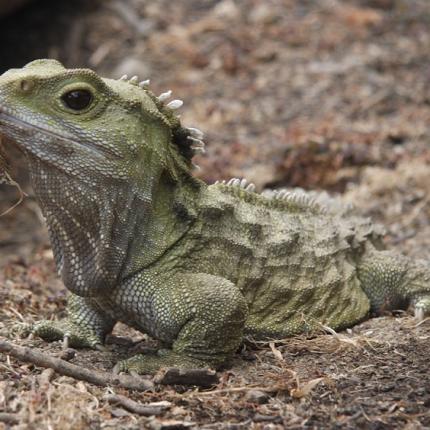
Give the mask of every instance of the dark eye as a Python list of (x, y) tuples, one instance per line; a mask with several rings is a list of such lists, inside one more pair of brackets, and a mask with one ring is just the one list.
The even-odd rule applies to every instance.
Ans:
[(93, 97), (90, 91), (82, 89), (80, 90), (73, 90), (64, 94), (62, 97), (62, 99), (66, 106), (71, 109), (79, 111), (85, 109), (89, 106), (92, 101)]

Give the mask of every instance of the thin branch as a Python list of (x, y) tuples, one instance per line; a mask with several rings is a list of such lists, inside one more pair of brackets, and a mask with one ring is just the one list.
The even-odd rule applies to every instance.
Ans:
[(102, 398), (111, 404), (117, 404), (121, 406), (125, 409), (131, 412), (141, 415), (146, 416), (150, 416), (159, 415), (171, 407), (171, 402), (163, 401), (145, 404), (140, 403), (121, 395), (112, 394), (107, 394)]
[(1, 218), (9, 213), (22, 203), (22, 202), (27, 195), (22, 189), (20, 185), (10, 177), (10, 176), (7, 171), (3, 172), (3, 173), (7, 179), (8, 184), (17, 188), (19, 192), (19, 198), (17, 202), (15, 203), (9, 208), (2, 213), (0, 215)]
[(0, 422), (3, 423), (11, 425), (19, 424), (20, 420), (17, 414), (9, 413), (0, 413)]
[(200, 392), (194, 392), (194, 391), (187, 393), (190, 396), (196, 396), (200, 397), (201, 396), (223, 394), (252, 391), (255, 390), (261, 391), (265, 393), (274, 393), (282, 391), (288, 391), (288, 387), (284, 385), (274, 385), (270, 387), (264, 387), (256, 385), (248, 385), (250, 386), (230, 387), (232, 388), (219, 389), (210, 391)]
[(146, 391), (153, 388), (153, 382), (128, 375), (116, 375), (112, 373), (92, 370), (75, 365), (59, 358), (56, 358), (44, 353), (37, 349), (19, 346), (5, 340), (0, 340), (0, 353), (8, 354), (19, 360), (32, 363), (38, 366), (52, 369), (59, 374), (71, 377), (78, 380), (82, 380), (100, 386), (112, 386), (141, 391)]

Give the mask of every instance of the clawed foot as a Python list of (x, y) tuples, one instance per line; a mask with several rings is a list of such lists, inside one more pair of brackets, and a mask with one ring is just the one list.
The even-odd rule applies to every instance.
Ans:
[(120, 361), (114, 366), (113, 371), (114, 373), (127, 372), (133, 374), (133, 373), (142, 374), (155, 374), (160, 368), (173, 367), (191, 369), (214, 367), (205, 362), (188, 356), (183, 354), (177, 354), (170, 350), (165, 350), (163, 349), (154, 354), (138, 354), (128, 359)]
[(62, 340), (64, 349), (69, 347), (78, 348), (89, 348), (93, 349), (104, 350), (103, 344), (103, 340), (93, 332), (77, 326), (68, 320), (66, 319), (61, 321), (53, 321), (43, 320), (32, 325), (31, 329), (31, 333), (38, 336), (47, 341), (53, 341)]
[(430, 316), (430, 297), (425, 297), (418, 299), (415, 303), (414, 308), (415, 312), (415, 319), (419, 322), (423, 321), (427, 316)]

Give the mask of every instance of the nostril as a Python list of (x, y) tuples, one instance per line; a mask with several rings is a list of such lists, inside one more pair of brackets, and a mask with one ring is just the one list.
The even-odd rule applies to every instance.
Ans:
[(32, 90), (34, 86), (34, 81), (27, 79), (22, 79), (20, 82), (20, 89), (24, 92), (28, 92)]

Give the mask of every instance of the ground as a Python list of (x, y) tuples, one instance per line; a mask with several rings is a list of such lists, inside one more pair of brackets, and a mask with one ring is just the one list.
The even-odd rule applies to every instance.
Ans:
[[(208, 154), (197, 161), (203, 167), (199, 175), (209, 182), (233, 176), (247, 177), (259, 187), (296, 186), (342, 193), (343, 200), (353, 202), (361, 213), (387, 225), (386, 245), (417, 258), (430, 259), (430, 74), (430, 4), (425, 0), (334, 0), (140, 1), (73, 2), (35, 1), (19, 13), (4, 18), (0, 27), (2, 67), (21, 66), (34, 57), (57, 57), (69, 66), (87, 65), (107, 76), (118, 77), (124, 73), (151, 79), (155, 93), (170, 89), (186, 102), (181, 116), (185, 124), (198, 126), (207, 133)], [(168, 401), (171, 407), (155, 418), (135, 415), (102, 399), (107, 390), (57, 375), (43, 373), (40, 368), (0, 355), (0, 412), (12, 413), (21, 421), (14, 428), (31, 429), (172, 428), (237, 429), (328, 428), (411, 429), (430, 428), (430, 376), (428, 370), (430, 321), (418, 325), (407, 311), (369, 320), (344, 333), (321, 332), (265, 344), (247, 344), (236, 356), (231, 367), (220, 373), (220, 383), (211, 390), (179, 386), (157, 386), (154, 391), (139, 393), (117, 388), (115, 392), (141, 402)], [(0, 219), (0, 336), (16, 321), (30, 322), (43, 318), (57, 318), (64, 314), (65, 291), (55, 273), (52, 257), (41, 218), (27, 184), (25, 168), (19, 155), (7, 144), (14, 176), (29, 194), (24, 203)], [(120, 325), (108, 344), (109, 353), (80, 350), (70, 362), (89, 368), (109, 370), (118, 359), (153, 342), (145, 337)], [(62, 346), (13, 336), (14, 343), (37, 347), (56, 357)], [(0, 211), (6, 210), (19, 198), (16, 189), (0, 186)]]

